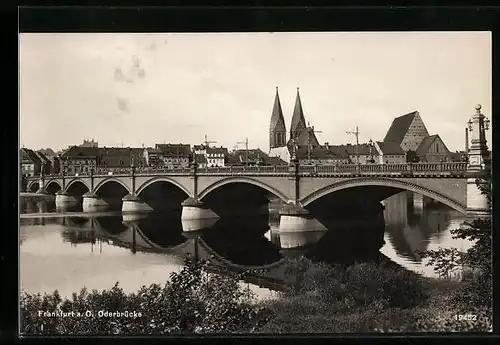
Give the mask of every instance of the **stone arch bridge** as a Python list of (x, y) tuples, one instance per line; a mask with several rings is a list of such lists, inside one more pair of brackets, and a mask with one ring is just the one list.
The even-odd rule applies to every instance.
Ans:
[[(83, 199), (84, 210), (109, 205), (110, 198), (117, 197), (104, 192), (111, 185), (120, 186), (123, 211), (143, 211), (148, 208), (141, 199), (142, 192), (159, 182), (175, 187), (187, 199), (183, 204), (184, 208), (203, 209), (203, 201), (215, 192), (230, 184), (241, 184), (254, 186), (287, 203), (300, 207), (305, 207), (327, 196), (343, 191), (364, 190), (363, 197), (378, 195), (381, 200), (400, 191), (410, 191), (438, 201), (462, 213), (466, 213), (468, 206), (467, 178), (466, 163), (411, 163), (409, 164), (372, 165), (305, 166), (296, 164), (288, 166), (233, 167), (208, 168), (160, 169), (137, 168), (119, 169), (106, 169), (98, 168), (95, 172), (70, 176), (64, 175), (53, 175), (28, 178), (28, 190), (43, 193), (57, 194), (56, 198), (59, 203), (72, 202), (79, 197)], [(196, 212), (192, 216), (204, 216)]]

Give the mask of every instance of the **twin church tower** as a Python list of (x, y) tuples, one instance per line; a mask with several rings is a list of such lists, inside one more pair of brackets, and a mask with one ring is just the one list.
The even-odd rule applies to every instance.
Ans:
[(278, 91), (278, 87), (276, 87), (275, 99), (270, 122), (270, 134), (269, 139), (270, 147), (269, 156), (275, 156), (289, 162), (291, 153), (293, 149), (293, 143), (295, 140), (295, 144), (298, 150), (304, 147), (316, 148), (319, 144), (314, 132), (314, 128), (307, 125), (304, 116), (299, 92), (299, 88), (297, 88), (297, 92), (290, 129), (288, 141), (287, 138), (287, 133), (282, 109)]

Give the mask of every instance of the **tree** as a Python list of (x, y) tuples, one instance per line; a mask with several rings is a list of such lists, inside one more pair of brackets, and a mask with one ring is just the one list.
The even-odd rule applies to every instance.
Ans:
[(411, 150), (408, 150), (406, 154), (406, 162), (409, 163), (418, 163), (420, 160), (418, 156), (415, 151)]
[[(424, 252), (422, 256), (430, 259), (427, 265), (434, 265), (434, 270), (441, 276), (448, 276), (455, 270), (462, 267), (468, 268), (471, 273), (467, 276), (463, 277), (464, 284), (455, 297), (457, 302), (470, 306), (491, 308), (492, 290), (492, 226), (491, 219), (476, 219), (467, 226), (451, 231), (454, 238), (469, 240), (474, 242), (471, 248), (464, 252), (459, 251), (455, 248), (442, 248), (438, 250), (432, 250)], [(487, 177), (483, 180), (476, 179), (476, 183), (481, 191), (487, 198), (489, 207), (491, 207), (491, 173), (488, 171)]]

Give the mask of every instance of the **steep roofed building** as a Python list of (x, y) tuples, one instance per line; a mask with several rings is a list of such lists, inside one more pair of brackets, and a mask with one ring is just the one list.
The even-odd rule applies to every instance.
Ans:
[(416, 151), (423, 139), (429, 135), (425, 125), (422, 120), (418, 111), (414, 111), (405, 115), (400, 116), (394, 119), (383, 141), (386, 142), (395, 142), (406, 152), (410, 150)]
[(416, 153), (419, 158), (421, 162), (433, 162), (452, 161), (453, 159), (452, 155), (438, 134), (425, 137), (416, 150)]

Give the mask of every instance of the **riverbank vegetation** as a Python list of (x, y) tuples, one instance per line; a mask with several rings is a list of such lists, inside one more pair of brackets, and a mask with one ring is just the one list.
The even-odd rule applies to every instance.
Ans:
[[(463, 331), (490, 331), (492, 319), (475, 301), (455, 298), (464, 292), (464, 283), (447, 279), (428, 279), (403, 269), (368, 263), (363, 263), (345, 267), (314, 263), (306, 258), (291, 260), (288, 264), (288, 272), (297, 278), (295, 283), (281, 293), (279, 298), (259, 301), (238, 283), (243, 276), (227, 274), (208, 274), (205, 262), (194, 263), (187, 261), (181, 272), (172, 274), (169, 282), (163, 285), (154, 284), (127, 295), (117, 284), (109, 290), (88, 292), (84, 289), (68, 299), (64, 299), (56, 292), (51, 295), (36, 295), (22, 294), (21, 299), (21, 322), (23, 334), (180, 334), (229, 332), (234, 333), (273, 333), (404, 332)], [(455, 315), (475, 314), (475, 320), (455, 320)], [(103, 314), (121, 312), (120, 316)]]
[[(487, 332), (492, 330), (492, 313), (491, 220), (477, 220), (467, 227), (452, 231), (455, 237), (474, 241), (473, 246), (465, 252), (448, 249), (425, 252), (437, 273), (445, 277), (458, 267), (468, 267), (470, 273), (460, 281), (444, 278), (426, 278), (390, 263), (360, 263), (348, 266), (331, 265), (313, 262), (306, 258), (290, 259), (285, 272), (294, 280), (277, 299), (258, 301), (239, 284), (243, 276), (230, 273), (222, 274), (208, 273), (207, 263), (187, 261), (181, 272), (171, 274), (169, 281), (163, 285), (154, 284), (127, 295), (117, 284), (110, 290), (89, 292), (84, 289), (65, 300), (56, 292), (50, 295), (32, 295), (23, 293), (21, 297), (21, 331), (23, 335), (40, 334), (141, 334), (244, 333), (313, 333), (432, 332), (477, 331)], [(490, 199), (490, 184), (480, 186)], [(103, 313), (121, 312), (120, 316)]]

